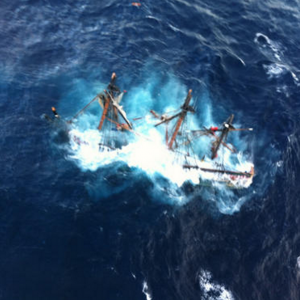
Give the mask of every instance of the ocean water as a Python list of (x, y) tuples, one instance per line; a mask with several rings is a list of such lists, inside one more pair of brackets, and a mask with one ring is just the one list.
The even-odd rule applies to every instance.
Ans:
[[(57, 1), (3, 0), (0, 4), (0, 125), (0, 299), (8, 300), (23, 299), (69, 300), (96, 299), (171, 299), (300, 300), (300, 206), (299, 202), (300, 158), (299, 38), (300, 4), (294, 0), (218, 0), (214, 1), (194, 0), (142, 1), (140, 7), (132, 6), (131, 2), (80, 0)], [(233, 112), (237, 126), (253, 127), (254, 131), (230, 136), (230, 141), (241, 150), (240, 161), (254, 163), (256, 172), (252, 185), (247, 189), (239, 191), (202, 187), (191, 181), (183, 183), (182, 176), (165, 167), (161, 168), (155, 162), (162, 157), (153, 150), (145, 153), (146, 159), (137, 157), (137, 147), (128, 147), (121, 156), (97, 159), (75, 149), (60, 126), (50, 125), (42, 116), (51, 113), (51, 106), (55, 106), (63, 119), (68, 120), (74, 115), (108, 84), (112, 72), (118, 73), (118, 86), (127, 91), (122, 101), (129, 118), (145, 117), (150, 109), (162, 112), (180, 106), (188, 90), (193, 89), (193, 101), (198, 111), (192, 118), (192, 124), (200, 127), (220, 124)], [(95, 140), (95, 132), (89, 131), (99, 120), (100, 109), (96, 104), (77, 120), (75, 129), (91, 141)], [(134, 126), (152, 135), (151, 129), (143, 127), (146, 122), (136, 122)], [(138, 144), (144, 151), (150, 147)]]

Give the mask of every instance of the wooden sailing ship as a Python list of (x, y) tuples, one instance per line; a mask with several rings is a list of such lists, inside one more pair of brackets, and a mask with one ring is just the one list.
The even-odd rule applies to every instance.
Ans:
[[(236, 128), (232, 125), (234, 116), (233, 114), (222, 124), (221, 128), (213, 127), (194, 130), (189, 129), (186, 122), (188, 114), (195, 113), (195, 110), (190, 104), (192, 97), (192, 90), (189, 91), (183, 104), (175, 114), (168, 116), (165, 114), (160, 115), (151, 109), (150, 113), (159, 121), (154, 127), (165, 125), (165, 140), (166, 146), (174, 155), (174, 164), (179, 164), (182, 168), (183, 172), (198, 172), (200, 183), (222, 183), (233, 188), (241, 188), (248, 187), (252, 182), (254, 174), (254, 166), (252, 165), (249, 170), (242, 171), (225, 168), (224, 164), (215, 161), (221, 148), (226, 149), (233, 153), (237, 152), (234, 146), (227, 144), (227, 139), (229, 132), (236, 131), (251, 131), (253, 128)], [(103, 152), (119, 149), (126, 144), (126, 136), (125, 132), (129, 132), (145, 137), (134, 131), (132, 124), (128, 119), (126, 113), (120, 103), (124, 94), (115, 84), (116, 78), (116, 74), (112, 73), (111, 81), (106, 90), (99, 94), (70, 120), (66, 122), (70, 124), (94, 102), (98, 101), (102, 109), (102, 113), (97, 127), (100, 133), (99, 150)], [(195, 140), (208, 135), (212, 140), (211, 154), (210, 158), (202, 157), (192, 149)], [(79, 145), (89, 143), (78, 136), (74, 135), (70, 138)], [(53, 112), (56, 118), (60, 118), (54, 107)]]

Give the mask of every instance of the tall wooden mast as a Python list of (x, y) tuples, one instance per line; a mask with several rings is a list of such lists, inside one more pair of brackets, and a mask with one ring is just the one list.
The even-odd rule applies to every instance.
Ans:
[(105, 99), (105, 104), (102, 115), (100, 121), (98, 128), (98, 130), (101, 130), (102, 127), (107, 114), (110, 103), (110, 99), (111, 98), (107, 97)]
[(192, 90), (190, 89), (183, 105), (181, 113), (179, 114), (179, 118), (176, 125), (174, 132), (169, 143), (168, 144), (169, 149), (172, 150), (173, 144), (184, 119), (185, 118), (188, 111), (193, 111), (193, 110), (189, 105), (190, 102), (192, 97), (191, 92), (192, 94)]
[(211, 159), (215, 159), (217, 157), (217, 153), (219, 149), (221, 144), (225, 141), (226, 141), (227, 137), (228, 134), (231, 128), (235, 129), (232, 124), (234, 117), (233, 113), (223, 124), (223, 127), (221, 135), (215, 143), (215, 147), (213, 144), (212, 153)]
[[(112, 110), (113, 114), (113, 118), (116, 123), (118, 124), (118, 112), (120, 111), (121, 114), (124, 119), (124, 114), (126, 118), (126, 116), (125, 112), (123, 112), (121, 108), (115, 100), (115, 95), (121, 93), (120, 89), (116, 86), (115, 82), (117, 77), (115, 73), (113, 71), (111, 78), (111, 80), (108, 86), (108, 91), (104, 90), (105, 96), (105, 102), (102, 115), (99, 123), (98, 130), (101, 130), (105, 119), (107, 116), (109, 110)], [(129, 123), (129, 122), (125, 117), (125, 121)]]

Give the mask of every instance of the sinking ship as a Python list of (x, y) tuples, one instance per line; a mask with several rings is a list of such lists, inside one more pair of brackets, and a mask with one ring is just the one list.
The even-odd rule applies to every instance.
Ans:
[[(227, 149), (232, 153), (238, 153), (235, 147), (227, 144), (227, 139), (229, 132), (236, 131), (252, 131), (252, 128), (235, 128), (232, 123), (235, 115), (231, 115), (222, 125), (221, 128), (214, 126), (209, 128), (203, 127), (202, 129), (190, 130), (187, 128), (183, 129), (188, 113), (195, 113), (195, 109), (190, 104), (192, 97), (192, 91), (190, 89), (182, 106), (180, 107), (178, 112), (171, 116), (164, 114), (160, 115), (152, 110), (150, 111), (154, 117), (161, 120), (154, 126), (159, 126), (165, 123), (165, 140), (166, 146), (171, 151), (178, 153), (177, 163), (180, 163), (183, 169), (188, 170), (198, 170), (201, 183), (222, 183), (232, 188), (245, 188), (250, 186), (252, 182), (254, 174), (254, 165), (250, 164), (250, 169), (244, 171), (228, 169), (224, 166), (224, 161), (218, 162), (213, 161), (218, 157), (218, 152), (222, 146)], [(195, 140), (205, 136), (212, 138), (210, 159), (206, 159), (205, 153), (200, 160), (198, 152), (197, 154), (193, 149), (193, 144)], [(171, 130), (168, 129), (172, 121), (174, 123)]]
[[(200, 184), (207, 185), (221, 184), (231, 188), (239, 189), (250, 187), (254, 176), (254, 165), (250, 163), (247, 170), (240, 170), (245, 166), (240, 164), (232, 168), (232, 163), (230, 168), (226, 167), (226, 161), (222, 160), (217, 161), (219, 150), (226, 149), (232, 154), (237, 154), (237, 149), (232, 145), (227, 143), (227, 139), (230, 132), (243, 131), (252, 131), (252, 128), (236, 128), (233, 124), (234, 115), (232, 115), (219, 127), (214, 126), (191, 130), (187, 125), (188, 116), (195, 113), (195, 108), (190, 105), (192, 97), (192, 90), (189, 90), (183, 104), (175, 113), (170, 116), (164, 113), (160, 114), (151, 109), (149, 113), (155, 121), (154, 127), (159, 127), (164, 126), (164, 134), (165, 146), (172, 154), (174, 158), (174, 164), (178, 165), (182, 168), (182, 172), (196, 172), (199, 179)], [(128, 144), (127, 136), (132, 134), (141, 138), (150, 139), (142, 133), (135, 130), (133, 124), (129, 120), (125, 111), (121, 105), (121, 101), (126, 91), (122, 92), (116, 84), (116, 74), (113, 73), (109, 84), (106, 90), (99, 94), (76, 114), (73, 118), (67, 121), (62, 121), (54, 106), (52, 109), (55, 118), (64, 123), (69, 135), (69, 139), (80, 147), (82, 145), (88, 146), (89, 142), (84, 139), (84, 137), (74, 134), (71, 129), (74, 121), (87, 110), (92, 103), (98, 102), (101, 107), (102, 112), (97, 129), (99, 132), (98, 151), (105, 153), (117, 150)], [(202, 137), (207, 137), (211, 139), (211, 146), (210, 153), (198, 153), (194, 149), (194, 145), (200, 141)], [(50, 117), (46, 116), (46, 120), (52, 120)], [(143, 118), (136, 118), (132, 121), (138, 120)]]

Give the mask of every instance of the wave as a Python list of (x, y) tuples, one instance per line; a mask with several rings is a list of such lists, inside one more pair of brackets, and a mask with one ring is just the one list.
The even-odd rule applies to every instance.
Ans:
[(203, 300), (234, 300), (234, 298), (231, 292), (227, 290), (221, 285), (217, 283), (216, 283), (212, 280), (212, 276), (210, 272), (202, 270), (201, 274), (199, 276), (199, 282), (200, 288), (203, 294)]
[(285, 58), (284, 52), (280, 44), (272, 40), (267, 36), (261, 33), (256, 33), (254, 41), (259, 47), (260, 51), (265, 55), (270, 62), (267, 64), (263, 64), (264, 69), (265, 69), (269, 79), (279, 78), (286, 74), (290, 74), (293, 80), (295, 85), (299, 86), (299, 79), (293, 70), (293, 67), (290, 66), (290, 63), (286, 57)]
[(146, 281), (143, 282), (143, 286), (142, 291), (144, 295), (145, 293), (146, 299), (147, 300), (152, 300), (151, 294), (150, 294), (148, 285)]

